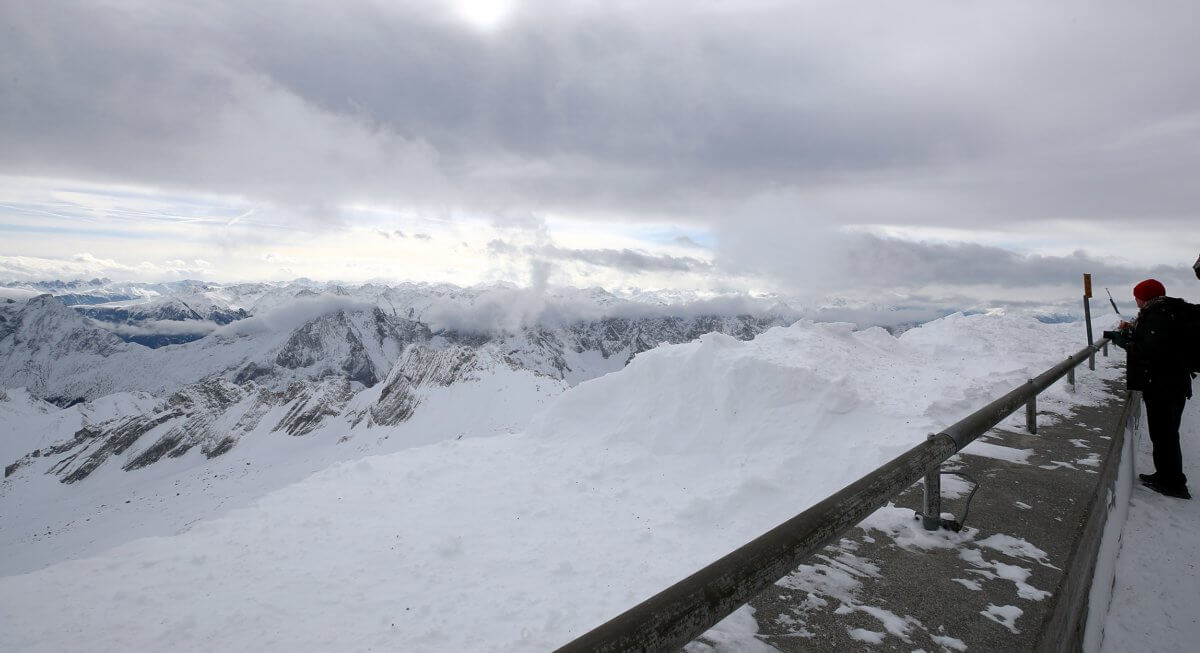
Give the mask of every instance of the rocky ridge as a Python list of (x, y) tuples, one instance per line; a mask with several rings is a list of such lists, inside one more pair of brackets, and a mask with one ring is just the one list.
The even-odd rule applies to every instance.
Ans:
[[(31, 452), (8, 465), (10, 475), (38, 458), (49, 459), (46, 471), (65, 483), (77, 483), (107, 465), (131, 471), (198, 451), (207, 459), (227, 453), (251, 432), (302, 437), (327, 427), (347, 434), (358, 429), (391, 428), (412, 418), (430, 391), (473, 382), (497, 369), (514, 370), (569, 385), (619, 369), (637, 354), (664, 343), (686, 342), (713, 330), (746, 340), (784, 320), (764, 315), (624, 318), (607, 317), (564, 324), (537, 324), (510, 331), (438, 329), (413, 317), (414, 309), (372, 307), (331, 309), (283, 330), (241, 321), (195, 342), (155, 350), (125, 342), (47, 294), (0, 313), (0, 387), (26, 387), (31, 396), (63, 405), (92, 400), (114, 392), (150, 392), (163, 397), (152, 409), (96, 421), (84, 420), (67, 439)], [(302, 297), (312, 289), (299, 288)]]

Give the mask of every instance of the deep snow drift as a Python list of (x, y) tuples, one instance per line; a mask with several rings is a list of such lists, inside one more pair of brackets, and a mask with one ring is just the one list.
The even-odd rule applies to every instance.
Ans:
[[(83, 481), (66, 484), (51, 472), (61, 465), (48, 453), (54, 443), (71, 442), (79, 429), (107, 423), (131, 424), (161, 402), (145, 394), (119, 393), (61, 410), (31, 397), (24, 390), (9, 390), (0, 397), (0, 452), (8, 455), (2, 460), (30, 461), (0, 483), (0, 576), (29, 571), (63, 560), (94, 554), (138, 536), (173, 534), (195, 522), (217, 516), (335, 463), (452, 439), (512, 433), (524, 428), (534, 412), (567, 387), (559, 381), (502, 365), (480, 365), (445, 385), (434, 383), (413, 389), (403, 396), (407, 402), (421, 404), (406, 420), (386, 426), (370, 428), (365, 421), (352, 429), (352, 416), (373, 406), (388, 384), (379, 384), (350, 399), (346, 416), (331, 415), (300, 436), (273, 427), (306, 403), (271, 407), (229, 452), (208, 459), (196, 447), (181, 457), (165, 456), (152, 465), (125, 472), (120, 459), (99, 467)], [(261, 409), (250, 394), (242, 403), (249, 407), (217, 414), (200, 411), (194, 418), (216, 434), (225, 437), (244, 424), (246, 414)], [(152, 445), (132, 448), (111, 458), (138, 460)], [(168, 420), (149, 432), (151, 443), (155, 434), (173, 426)], [(32, 459), (16, 457), (36, 448), (44, 453)], [(68, 451), (63, 461), (82, 458)], [(411, 368), (397, 367), (395, 374), (412, 372)]]
[[(178, 535), (135, 540), (96, 556), (0, 579), (0, 647), (11, 650), (156, 649), (361, 650), (374, 647), (415, 651), (540, 651), (555, 648), (775, 525), (1082, 347), (1082, 324), (1043, 324), (1029, 318), (996, 314), (946, 317), (895, 338), (881, 329), (854, 331), (849, 325), (804, 323), (770, 330), (747, 343), (714, 333), (697, 342), (645, 351), (621, 371), (581, 384), (553, 400), (523, 433), (451, 441), (336, 465), (221, 518), (195, 524)], [(1096, 375), (1082, 370), (1074, 393), (1058, 384), (1039, 399), (1042, 410), (1060, 411), (1105, 397), (1100, 380), (1120, 373), (1102, 358)], [(741, 611), (732, 630), (743, 632), (749, 615)]]

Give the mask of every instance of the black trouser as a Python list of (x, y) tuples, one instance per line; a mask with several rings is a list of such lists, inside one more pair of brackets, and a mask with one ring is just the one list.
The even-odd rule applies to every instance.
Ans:
[(1153, 458), (1156, 476), (1163, 486), (1182, 486), (1186, 484), (1186, 477), (1183, 473), (1179, 430), (1183, 413), (1187, 399), (1186, 395), (1173, 393), (1163, 394), (1146, 392), (1142, 395), (1146, 408), (1148, 428), (1153, 447)]

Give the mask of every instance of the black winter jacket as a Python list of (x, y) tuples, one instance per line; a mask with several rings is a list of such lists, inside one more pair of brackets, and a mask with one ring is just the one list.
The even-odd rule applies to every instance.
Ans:
[(1128, 353), (1127, 381), (1129, 389), (1157, 395), (1169, 395), (1191, 397), (1191, 376), (1183, 367), (1182, 354), (1177, 348), (1180, 337), (1183, 300), (1169, 297), (1160, 297), (1151, 300), (1141, 309), (1129, 340), (1124, 346)]

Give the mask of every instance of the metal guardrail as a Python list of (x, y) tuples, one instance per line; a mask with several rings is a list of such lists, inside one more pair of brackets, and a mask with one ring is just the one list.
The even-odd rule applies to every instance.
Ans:
[(1102, 339), (940, 432), (787, 521), (627, 611), (558, 649), (558, 653), (649, 651), (677, 651), (716, 624), (892, 498), (924, 477), (925, 485), (923, 524), (932, 530), (940, 526), (940, 464), (1025, 405), (1028, 431), (1036, 433), (1036, 396), (1064, 376), (1074, 385), (1074, 369), (1086, 359), (1093, 370), (1097, 350), (1108, 354), (1108, 339)]

